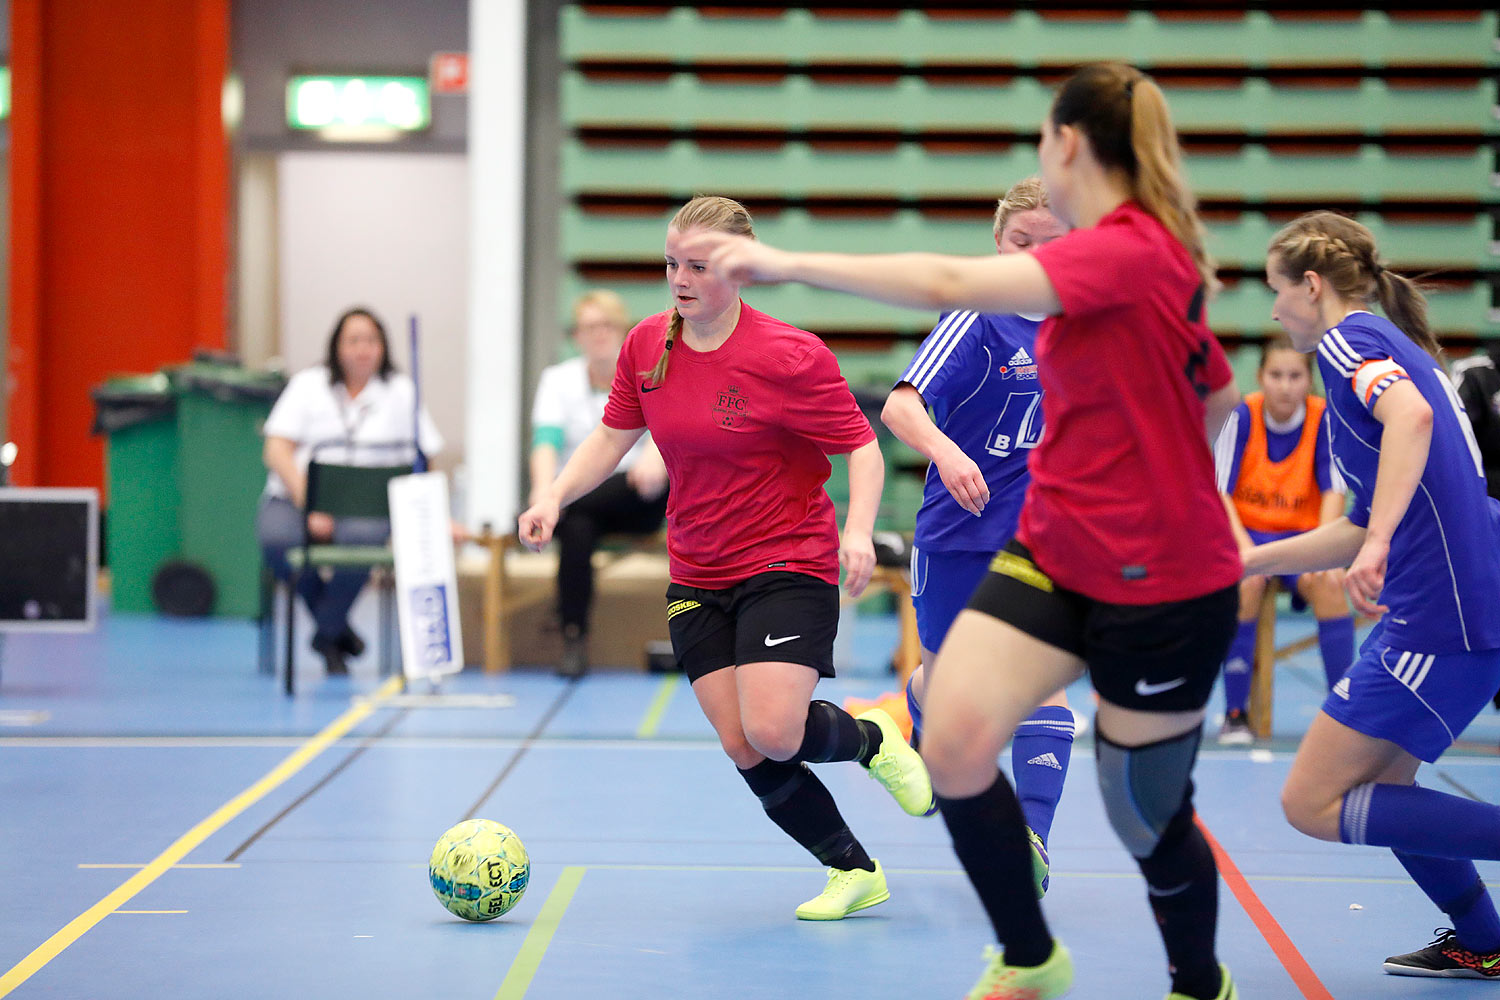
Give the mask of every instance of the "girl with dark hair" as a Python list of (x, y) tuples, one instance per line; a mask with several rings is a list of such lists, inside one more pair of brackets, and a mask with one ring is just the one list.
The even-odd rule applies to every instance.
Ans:
[[(858, 761), (912, 816), (925, 814), (933, 802), (927, 771), (890, 716), (877, 708), (855, 718), (831, 702), (812, 699), (819, 678), (833, 676), (833, 645), (838, 623), (840, 564), (850, 596), (862, 593), (874, 569), (873, 525), (883, 479), (883, 462), (868, 421), (858, 407), (831, 351), (817, 338), (755, 310), (740, 299), (738, 282), (713, 275), (687, 245), (704, 232), (751, 236), (751, 217), (739, 203), (723, 197), (697, 197), (681, 208), (668, 226), (665, 248), (666, 274), (674, 308), (640, 322), (625, 339), (602, 420), (519, 521), (520, 540), (538, 549), (551, 537), (563, 506), (590, 492), (648, 428), (668, 471), (667, 535), (671, 577), (665, 610), (675, 656), (723, 747), (772, 820), (829, 869), (824, 891), (796, 908), (799, 920), (836, 920), (889, 898), (885, 873), (852, 833), (807, 762)], [(824, 485), (830, 473), (829, 454), (848, 455), (849, 502), (841, 539)]]
[[(384, 327), (369, 309), (354, 307), (340, 316), (329, 337), (325, 363), (294, 374), (265, 421), (263, 459), (269, 472), (257, 517), (257, 534), (267, 562), (280, 580), (290, 576), (285, 552), (303, 542), (307, 467), (315, 449), (319, 462), (358, 465), (392, 465), (414, 460), (413, 421), (415, 387), (409, 377), (394, 370)], [(336, 570), (328, 580), (313, 572), (299, 574), (298, 589), (316, 623), (311, 646), (324, 658), (328, 674), (347, 674), (346, 658), (361, 655), (365, 644), (348, 623), (349, 612), (370, 574), (365, 570)], [(382, 544), (390, 532), (385, 518), (352, 518), (337, 520), (316, 509), (305, 514), (306, 530), (314, 541), (333, 541), (343, 544)], [(442, 439), (425, 408), (420, 417), (421, 449), (430, 457), (442, 449)]]
[(1226, 358), (1205, 322), (1205, 303), (1216, 285), (1164, 96), (1154, 82), (1130, 66), (1109, 64), (1084, 67), (1062, 85), (1041, 128), (1041, 173), (1054, 213), (1074, 230), (1030, 253), (966, 259), (927, 254), (855, 255), (786, 252), (739, 239), (707, 234), (689, 249), (728, 281), (797, 281), (901, 305), (1046, 315), (1035, 345), (1047, 432), (1030, 458), (1031, 479), (1015, 539), (1002, 550), (943, 644), (926, 698), (923, 752), (957, 854), (981, 898), (1003, 950), (992, 950), (969, 998), (1061, 996), (1073, 982), (1071, 958), (1048, 930), (1032, 886), (1031, 851), (1022, 809), (995, 761), (999, 750), (1039, 703), (1086, 672), (1100, 696), (1095, 739), (1102, 796), (1114, 829), (1138, 863), (1167, 953), (1173, 998), (1233, 999), (1234, 983), (1215, 955), (1218, 875), (1209, 846), (1194, 821), (1191, 780), (1207, 701), (1234, 630), (1240, 560), (1216, 486), (1209, 443), (1239, 399)]
[[(1483, 462), (1462, 405), (1440, 364), (1441, 353), (1427, 323), (1425, 298), (1410, 280), (1387, 269), (1367, 228), (1333, 212), (1315, 212), (1296, 219), (1272, 238), (1265, 270), (1275, 297), (1273, 316), (1301, 352), (1316, 351), (1331, 410), (1332, 453), (1355, 498), (1350, 514), (1302, 535), (1246, 550), (1244, 572), (1262, 574), (1312, 571), (1347, 566), (1346, 587), (1357, 611), (1384, 617), (1308, 728), (1283, 789), (1282, 806), (1294, 828), (1321, 840), (1386, 847), (1453, 924), (1426, 948), (1385, 959), (1383, 969), (1395, 975), (1500, 979), (1500, 917), (1471, 859), (1500, 860), (1500, 807), (1415, 784), (1420, 762), (1434, 762), (1487, 704), (1500, 681), (1500, 503), (1486, 496)], [(1388, 319), (1368, 311), (1376, 301)]]

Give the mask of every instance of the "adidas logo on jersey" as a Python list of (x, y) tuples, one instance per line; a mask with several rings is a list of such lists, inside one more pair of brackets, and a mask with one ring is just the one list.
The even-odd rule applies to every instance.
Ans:
[(1038, 765), (1047, 767), (1061, 771), (1063, 769), (1061, 764), (1053, 753), (1048, 752), (1035, 757), (1027, 761), (1028, 764)]
[(1350, 683), (1347, 677), (1345, 677), (1336, 682), (1332, 690), (1334, 694), (1345, 700), (1349, 700), (1350, 694)]
[(1011, 378), (1037, 378), (1037, 365), (1024, 347), (1020, 347), (1005, 365), (1000, 366), (999, 371), (1002, 377)]

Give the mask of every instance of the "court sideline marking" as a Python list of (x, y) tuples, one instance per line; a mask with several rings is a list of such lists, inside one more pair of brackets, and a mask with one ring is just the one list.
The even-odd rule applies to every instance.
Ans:
[(1305, 1000), (1334, 1000), (1333, 996), (1322, 983), (1290, 938), (1258, 896), (1228, 854), (1201, 820), (1197, 818), (1195, 822), (1210, 847), (1221, 876), (1285, 969)]
[(586, 870), (584, 866), (569, 866), (564, 868), (557, 882), (532, 925), (493, 1000), (521, 1000), (525, 995), (538, 968)]
[(255, 783), (227, 802), (180, 837), (147, 865), (102, 899), (51, 936), (0, 978), (0, 999), (8, 995), (108, 915), (130, 900), (207, 839), (291, 777), (376, 710), (386, 698), (400, 689), (403, 679), (397, 676), (381, 685), (370, 699), (356, 703)]

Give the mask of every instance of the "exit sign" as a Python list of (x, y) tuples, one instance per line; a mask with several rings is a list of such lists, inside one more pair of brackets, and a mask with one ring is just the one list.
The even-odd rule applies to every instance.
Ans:
[(290, 128), (306, 130), (346, 131), (352, 134), (418, 131), (429, 126), (431, 118), (430, 91), (426, 78), (410, 76), (298, 76), (290, 79), (287, 91), (287, 118)]

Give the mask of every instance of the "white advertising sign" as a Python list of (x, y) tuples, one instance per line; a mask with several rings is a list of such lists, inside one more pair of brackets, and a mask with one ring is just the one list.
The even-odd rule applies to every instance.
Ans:
[(455, 563), (450, 525), (448, 490), (444, 474), (437, 471), (393, 478), (388, 486), (396, 576), (396, 594), (404, 673), (408, 679), (425, 678), (433, 681), (462, 669), (464, 664)]

